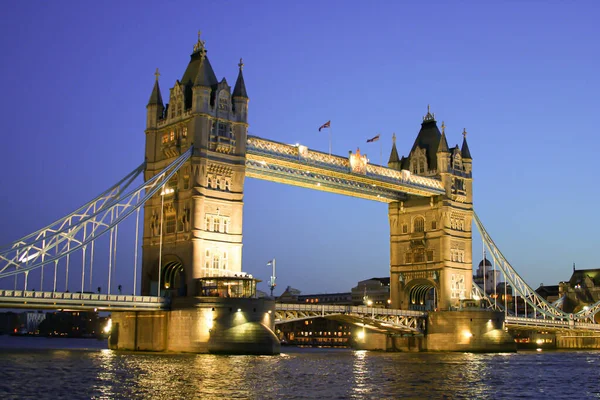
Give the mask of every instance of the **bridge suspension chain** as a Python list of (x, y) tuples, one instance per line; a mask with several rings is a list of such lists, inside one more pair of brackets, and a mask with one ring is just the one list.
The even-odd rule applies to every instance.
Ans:
[(74, 252), (84, 248), (101, 236), (116, 229), (117, 225), (138, 209), (167, 183), (192, 155), (192, 148), (190, 148), (160, 172), (136, 188), (124, 194), (125, 190), (143, 169), (143, 164), (107, 191), (68, 216), (58, 220), (58, 224), (48, 227), (26, 236), (26, 240), (21, 239), (12, 247), (0, 252), (0, 279), (23, 273), (27, 276), (28, 272), (54, 262), (55, 270), (58, 261)]
[(573, 319), (582, 321), (592, 319), (595, 314), (600, 311), (600, 301), (589, 307), (577, 313), (569, 314), (560, 309), (556, 305), (548, 303), (545, 299), (540, 296), (522, 279), (500, 251), (487, 232), (478, 216), (474, 213), (474, 218), (475, 224), (482, 237), (482, 240), (507, 280), (515, 292), (523, 298), (525, 302), (531, 306), (536, 312), (540, 312), (545, 317), (566, 320)]
[(118, 201), (120, 197), (139, 176), (143, 173), (145, 166), (145, 161), (116, 183), (93, 199), (67, 215), (34, 232), (27, 235), (9, 244), (0, 246), (0, 256), (3, 256), (12, 251), (17, 251), (31, 244), (41, 240), (48, 240), (54, 236), (59, 234), (70, 227), (77, 224), (92, 214), (102, 210)]

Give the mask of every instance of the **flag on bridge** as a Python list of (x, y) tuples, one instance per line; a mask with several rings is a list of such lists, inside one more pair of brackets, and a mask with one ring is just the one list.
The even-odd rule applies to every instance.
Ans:
[(330, 125), (331, 121), (327, 121), (327, 122), (323, 124), (323, 125), (319, 127), (319, 133), (322, 129), (326, 128), (330, 128)]
[(378, 141), (380, 138), (380, 134), (377, 135), (372, 138), (368, 139), (367, 138), (367, 143)]

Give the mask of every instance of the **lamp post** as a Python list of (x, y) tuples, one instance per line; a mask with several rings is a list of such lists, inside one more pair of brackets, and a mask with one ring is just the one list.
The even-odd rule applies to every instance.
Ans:
[(276, 261), (274, 257), (272, 260), (267, 263), (267, 266), (272, 266), (272, 275), (270, 278), (269, 287), (270, 285), (270, 296), (273, 297), (273, 291), (276, 285)]

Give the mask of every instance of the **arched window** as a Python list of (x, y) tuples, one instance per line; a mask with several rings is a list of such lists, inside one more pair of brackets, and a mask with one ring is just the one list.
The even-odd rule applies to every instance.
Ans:
[(217, 189), (221, 189), (221, 180), (218, 176), (216, 179), (216, 187)]
[(212, 175), (211, 177), (210, 175), (208, 176), (207, 185), (208, 187), (212, 187), (213, 183)]
[(205, 267), (206, 269), (210, 268), (210, 249), (206, 249), (205, 256)]
[(227, 178), (225, 180), (225, 191), (230, 191), (230, 180), (231, 179)]
[(222, 266), (223, 267), (221, 268), (226, 270), (228, 266), (228, 263), (227, 252), (223, 252)]
[(424, 232), (424, 218), (422, 217), (417, 217), (414, 219), (414, 223), (413, 232)]

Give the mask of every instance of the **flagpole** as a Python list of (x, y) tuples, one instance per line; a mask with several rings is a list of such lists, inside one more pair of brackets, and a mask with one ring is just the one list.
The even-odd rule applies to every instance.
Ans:
[(331, 143), (332, 129), (330, 124), (329, 129), (329, 155), (331, 156), (332, 151), (331, 149), (332, 145), (331, 147)]
[(382, 141), (380, 137), (380, 141), (380, 166), (384, 167), (383, 166), (382, 159)]

